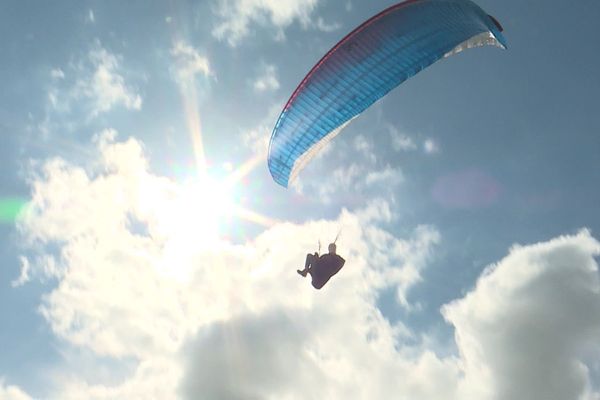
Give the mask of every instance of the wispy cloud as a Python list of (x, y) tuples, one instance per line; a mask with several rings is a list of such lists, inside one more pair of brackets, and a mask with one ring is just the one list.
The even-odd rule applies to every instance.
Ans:
[(388, 165), (383, 167), (374, 167), (363, 164), (352, 163), (331, 170), (327, 177), (322, 179), (315, 185), (309, 185), (309, 192), (315, 194), (315, 199), (321, 202), (329, 203), (340, 197), (344, 198), (352, 194), (356, 195), (376, 192), (383, 196), (385, 193), (392, 192), (405, 180), (402, 171), (398, 168), (394, 168)]
[(441, 147), (438, 141), (430, 137), (421, 138), (420, 135), (409, 135), (394, 126), (390, 124), (387, 128), (388, 128), (391, 140), (391, 144), (393, 149), (398, 152), (414, 151), (421, 149), (423, 153), (430, 155), (438, 154), (441, 150)]
[(310, 23), (311, 19), (310, 17), (319, 0), (218, 0), (215, 12), (221, 19), (220, 23), (214, 28), (213, 33), (219, 39), (227, 40), (230, 45), (236, 45), (241, 39), (249, 34), (250, 30), (250, 25), (254, 23), (262, 25), (271, 25), (280, 31), (280, 37), (282, 34), (282, 30), (294, 22), (298, 21), (306, 26)]
[(121, 105), (128, 109), (137, 110), (141, 109), (142, 104), (142, 100), (141, 96), (125, 83), (125, 79), (120, 72), (120, 61), (119, 57), (109, 52), (101, 46), (89, 52), (89, 60), (93, 67), (93, 73), (90, 80), (81, 79), (77, 82), (75, 90), (75, 97), (80, 97), (89, 99), (93, 103), (92, 116), (108, 111), (117, 105)]
[(51, 78), (52, 78), (57, 80), (66, 78), (63, 70), (59, 68), (57, 68), (50, 71)]
[(181, 85), (190, 84), (197, 75), (201, 75), (205, 77), (210, 77), (215, 75), (210, 66), (210, 63), (207, 57), (203, 55), (200, 51), (184, 41), (179, 40), (175, 42), (171, 49), (171, 55), (174, 57), (175, 63), (172, 70), (177, 82)]
[(339, 29), (340, 29), (341, 25), (338, 23), (329, 23), (325, 21), (322, 17), (317, 17), (315, 24), (314, 22), (314, 27), (318, 30), (324, 32), (333, 32)]
[(427, 138), (423, 143), (423, 150), (426, 154), (430, 154), (431, 155), (439, 153), (441, 150), (439, 143), (435, 140), (431, 138)]
[(11, 282), (11, 286), (14, 287), (18, 287), (23, 285), (29, 281), (30, 280), (29, 273), (30, 267), (29, 260), (25, 257), (20, 257), (21, 270), (20, 275), (19, 277)]
[(376, 163), (378, 157), (376, 156), (373, 142), (369, 140), (363, 135), (357, 135), (353, 142), (353, 146), (356, 151), (364, 155), (366, 159), (367, 159), (372, 163)]
[(49, 105), (45, 123), (50, 125), (68, 114), (71, 124), (82, 122), (80, 117), (72, 114), (81, 112), (85, 115), (87, 120), (108, 112), (119, 105), (130, 110), (140, 110), (142, 106), (142, 97), (130, 84), (126, 83), (122, 66), (122, 57), (111, 53), (98, 42), (96, 43), (83, 59), (71, 63), (65, 68), (55, 68), (50, 71), (51, 81), (47, 96)]
[(264, 65), (258, 77), (253, 83), (254, 90), (258, 92), (273, 91), (277, 90), (281, 86), (277, 77), (277, 68), (273, 65)]
[(413, 138), (402, 132), (398, 129), (392, 125), (388, 125), (389, 132), (391, 137), (392, 146), (395, 151), (409, 151), (417, 149), (417, 145)]
[(331, 203), (339, 198), (346, 199), (351, 198), (358, 199), (365, 196), (386, 197), (393, 201), (393, 196), (399, 185), (404, 182), (404, 174), (400, 168), (383, 163), (377, 155), (375, 145), (370, 137), (363, 135), (358, 135), (349, 143), (339, 143), (331, 144), (324, 148), (325, 152), (336, 154), (335, 166), (320, 167), (326, 171), (317, 179), (309, 171), (324, 160), (332, 157), (324, 157), (320, 153), (292, 184), (293, 188), (300, 193), (310, 195), (311, 199), (323, 203)]
[(388, 165), (381, 170), (376, 171), (372, 171), (367, 174), (365, 178), (365, 185), (374, 185), (379, 183), (383, 183), (387, 185), (396, 185), (403, 181), (404, 179), (403, 175), (400, 169), (394, 168)]
[(269, 142), (273, 128), (273, 123), (277, 118), (278, 115), (281, 111), (280, 105), (276, 104), (271, 106), (266, 113), (264, 118), (256, 127), (242, 131), (241, 139), (243, 144), (257, 154), (267, 154)]

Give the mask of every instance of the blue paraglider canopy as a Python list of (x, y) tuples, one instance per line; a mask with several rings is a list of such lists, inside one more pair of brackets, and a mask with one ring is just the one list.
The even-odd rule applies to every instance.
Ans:
[(500, 23), (470, 0), (409, 0), (390, 7), (364, 22), (335, 45), (311, 70), (302, 81), (286, 104), (275, 125), (269, 146), (268, 163), (270, 172), (275, 182), (286, 187), (310, 159), (342, 130), (346, 124), (407, 79), (439, 60), (469, 48), (491, 45), (507, 48)]

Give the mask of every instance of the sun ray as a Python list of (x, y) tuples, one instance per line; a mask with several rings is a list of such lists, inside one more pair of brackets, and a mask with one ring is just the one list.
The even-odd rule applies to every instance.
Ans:
[[(208, 168), (203, 139), (202, 121), (199, 108), (198, 94), (194, 75), (185, 77), (184, 81), (178, 81), (187, 128), (192, 143), (198, 178), (205, 181), (201, 186), (206, 184), (208, 176)], [(217, 196), (222, 204), (210, 204), (211, 207), (221, 208), (218, 213), (225, 214), (225, 209), (229, 208), (231, 215), (265, 227), (271, 227), (279, 222), (266, 216), (233, 203), (228, 199), (226, 194), (238, 183), (247, 176), (266, 159), (266, 147), (265, 150), (256, 153), (234, 170), (222, 179), (218, 185), (209, 185), (212, 190), (219, 189), (224, 192)], [(181, 32), (177, 31), (178, 24), (171, 24), (174, 44), (181, 36)], [(196, 192), (186, 194), (197, 200), (201, 198), (206, 203), (206, 196), (200, 197)]]
[(200, 176), (206, 172), (206, 161), (203, 142), (202, 129), (200, 114), (198, 108), (197, 93), (193, 82), (188, 82), (191, 84), (185, 90), (182, 88), (181, 92), (189, 135), (191, 139), (197, 168)]
[(225, 179), (225, 185), (230, 187), (237, 183), (250, 173), (261, 163), (265, 160), (266, 152), (261, 152), (256, 154), (252, 157), (246, 161), (239, 167), (230, 173)]
[(256, 212), (239, 206), (235, 206), (234, 211), (235, 215), (243, 219), (268, 228), (280, 223), (280, 221), (263, 215)]

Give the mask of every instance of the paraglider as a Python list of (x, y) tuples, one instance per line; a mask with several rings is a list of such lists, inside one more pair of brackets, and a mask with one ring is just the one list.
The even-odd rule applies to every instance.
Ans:
[(488, 45), (506, 48), (506, 41), (502, 34), (503, 29), (497, 20), (485, 12), (470, 0), (408, 0), (390, 7), (369, 19), (352, 31), (337, 44), (312, 68), (293, 93), (276, 122), (269, 145), (268, 166), (274, 182), (286, 187), (313, 156), (339, 133), (350, 121), (403, 82), (437, 61), (470, 48)]
[(345, 260), (336, 253), (336, 243), (331, 243), (328, 247), (328, 253), (319, 256), (318, 251), (313, 254), (307, 253), (304, 270), (297, 270), (297, 273), (304, 277), (306, 277), (309, 273), (311, 276), (311, 284), (316, 289), (321, 289), (334, 275), (338, 273), (345, 264)]

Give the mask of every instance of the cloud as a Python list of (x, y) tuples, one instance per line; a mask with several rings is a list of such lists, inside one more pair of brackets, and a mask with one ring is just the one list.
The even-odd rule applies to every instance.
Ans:
[[(342, 232), (343, 248), (358, 249), (369, 266), (361, 273), (362, 261), (351, 258), (352, 270), (344, 269), (326, 289), (317, 293), (309, 287), (295, 288), (294, 279), (302, 279), (297, 276), (289, 278), (292, 284), (288, 286), (286, 277), (280, 276), (270, 283), (268, 276), (260, 287), (263, 293), (269, 293), (269, 304), (261, 310), (251, 309), (239, 316), (210, 324), (199, 330), (184, 349), (185, 375), (181, 388), (184, 398), (197, 398), (201, 393), (210, 398), (287, 398), (291, 399), (318, 398), (325, 394), (332, 398), (387, 398), (414, 385), (416, 395), (431, 390), (418, 382), (428, 371), (436, 369), (436, 364), (443, 364), (431, 353), (417, 356), (416, 359), (404, 358), (395, 346), (406, 335), (407, 329), (400, 324), (392, 325), (381, 315), (374, 304), (377, 288), (394, 287), (401, 282), (407, 288), (413, 286), (437, 236), (436, 232), (425, 226), (413, 236), (415, 240), (403, 241), (373, 226), (370, 217), (379, 218), (379, 207), (375, 206), (370, 211), (358, 217), (366, 226), (362, 243), (353, 240), (354, 232)], [(281, 227), (269, 233), (269, 239), (287, 235)], [(452, 367), (439, 374), (451, 376), (457, 371)], [(408, 268), (388, 268), (393, 265), (403, 265)], [(403, 376), (402, 380), (390, 379), (394, 376)], [(279, 289), (285, 290), (286, 294), (279, 296)], [(355, 217), (347, 213), (342, 219)], [(304, 233), (296, 230), (296, 238)], [(277, 289), (271, 284), (284, 286)]]
[(63, 79), (65, 78), (65, 74), (64, 73), (60, 68), (56, 68), (56, 69), (51, 70), (51, 77), (54, 79)]
[(121, 62), (118, 56), (110, 53), (102, 47), (98, 47), (89, 53), (89, 60), (93, 66), (94, 70), (90, 80), (78, 80), (76, 87), (76, 97), (81, 97), (89, 99), (93, 102), (92, 117), (108, 111), (116, 105), (121, 105), (128, 109), (137, 110), (141, 110), (142, 102), (141, 96), (125, 84), (125, 80), (119, 71)]
[(253, 86), (256, 92), (274, 91), (281, 87), (277, 78), (277, 68), (273, 65), (265, 65), (259, 77), (254, 81)]
[[(331, 203), (336, 199), (344, 199), (345, 203), (353, 202), (362, 197), (374, 198), (379, 197), (387, 197), (390, 202), (394, 202), (394, 194), (404, 181), (404, 175), (401, 169), (384, 163), (376, 152), (376, 148), (370, 136), (359, 134), (349, 141), (339, 140), (329, 143), (310, 161), (307, 166), (291, 184), (292, 188), (301, 194), (306, 194), (319, 203)], [(319, 170), (318, 176), (313, 172)]]
[(378, 185), (384, 185), (388, 187), (395, 186), (404, 181), (403, 175), (400, 169), (394, 168), (388, 165), (379, 169), (357, 164), (350, 164), (349, 166), (337, 168), (333, 170), (331, 178), (321, 193), (325, 197), (334, 193), (342, 190), (359, 191)]
[[(185, 398), (196, 399), (200, 393), (206, 398), (239, 400), (277, 397), (285, 395), (290, 384), (300, 387), (319, 380), (318, 364), (312, 360), (308, 352), (302, 351), (312, 337), (307, 320), (306, 310), (295, 310), (293, 315), (287, 315), (281, 311), (270, 312), (263, 315), (249, 315), (217, 323), (201, 330), (196, 339), (185, 348), (187, 361), (186, 375), (181, 386)], [(310, 379), (304, 379), (307, 374)]]
[(0, 377), (0, 400), (29, 400), (32, 398), (19, 388), (15, 386), (9, 385), (5, 385), (4, 379)]
[(423, 151), (427, 154), (436, 154), (440, 152), (441, 150), (439, 143), (433, 139), (429, 138), (423, 142)]
[(395, 151), (407, 151), (416, 150), (417, 146), (413, 139), (407, 135), (401, 132), (395, 127), (391, 125), (388, 125), (389, 131), (392, 141), (392, 146)]
[(328, 33), (333, 32), (341, 28), (341, 25), (338, 23), (327, 23), (322, 17), (318, 17), (313, 25), (317, 30)]
[[(114, 384), (93, 383), (93, 377), (84, 379), (79, 368), (74, 371), (62, 373), (57, 373), (54, 379), (60, 389), (47, 397), (51, 399), (70, 400), (78, 400), (82, 399), (99, 400), (130, 399), (134, 400), (155, 399), (178, 399), (174, 385), (181, 379), (180, 366), (167, 359), (158, 357), (151, 360), (145, 360), (138, 363), (133, 373), (124, 377), (117, 377)], [(97, 370), (94, 375), (99, 375)]]
[(600, 337), (600, 286), (597, 262), (593, 259), (600, 254), (600, 244), (587, 230), (576, 235), (559, 237), (548, 242), (527, 246), (515, 246), (505, 258), (488, 268), (479, 280), (475, 288), (463, 298), (443, 307), (444, 317), (455, 326), (457, 343), (464, 361), (465, 384), (475, 391), (474, 398), (497, 399), (596, 399), (598, 395), (591, 392), (589, 369), (584, 362), (584, 357), (592, 351), (597, 354), (597, 344)]
[[(407, 330), (399, 325), (390, 325), (380, 314), (375, 304), (377, 290), (393, 287), (408, 308), (408, 292), (419, 280), (439, 236), (432, 227), (421, 227), (405, 238), (396, 237), (378, 226), (393, 217), (390, 206), (383, 201), (356, 212), (343, 210), (337, 219), (277, 224), (246, 244), (234, 245), (206, 230), (206, 217), (215, 211), (187, 197), (183, 184), (150, 173), (142, 145), (133, 138), (117, 142), (115, 132), (107, 131), (97, 137), (98, 158), (85, 168), (60, 159), (50, 159), (31, 175), (32, 198), (18, 227), (25, 245), (41, 250), (27, 268), (30, 279), (55, 279), (39, 308), (55, 335), (65, 343), (101, 357), (134, 365), (131, 371), (115, 378), (112, 386), (88, 373), (84, 377), (71, 370), (58, 375), (60, 391), (49, 397), (70, 399), (81, 398), (146, 398), (150, 397), (173, 398), (177, 390), (196, 390), (188, 376), (202, 374), (214, 393), (231, 393), (231, 382), (212, 379), (220, 368), (245, 369), (235, 354), (250, 355), (270, 343), (277, 344), (251, 376), (266, 381), (272, 375), (279, 378), (272, 388), (276, 393), (303, 393), (297, 382), (309, 383), (317, 376), (314, 371), (326, 372), (338, 356), (326, 350), (345, 335), (352, 338), (346, 346), (360, 345), (367, 360), (378, 361), (377, 343), (393, 348), (390, 340)], [(324, 291), (317, 292), (295, 272), (318, 237), (333, 238), (342, 227), (339, 248), (349, 262)], [(235, 335), (231, 355), (210, 349), (227, 346), (215, 332), (240, 330), (242, 349), (235, 350)], [(318, 368), (299, 371), (303, 378), (293, 379), (296, 374), (272, 369), (282, 366), (281, 352), (290, 350), (288, 365), (304, 366), (318, 364)], [(234, 394), (255, 393), (256, 384), (247, 378)], [(311, 343), (295, 365), (293, 349)], [(333, 393), (344, 393), (344, 385), (338, 382), (332, 388)], [(350, 336), (344, 327), (353, 326)], [(196, 357), (206, 351), (206, 358)], [(193, 203), (193, 208), (181, 207)]]
[(401, 183), (404, 179), (403, 173), (400, 169), (394, 168), (388, 165), (381, 170), (377, 171), (372, 171), (367, 174), (364, 181), (367, 186), (371, 186), (376, 184), (395, 185)]
[(377, 157), (375, 154), (373, 143), (367, 139), (364, 135), (357, 135), (353, 142), (353, 146), (355, 150), (363, 155), (367, 159), (372, 163), (376, 163)]
[(171, 54), (175, 60), (175, 65), (172, 70), (176, 80), (181, 85), (186, 85), (193, 81), (196, 75), (202, 75), (206, 77), (215, 76), (210, 66), (209, 60), (196, 49), (184, 41), (179, 40), (175, 42), (171, 50)]
[(305, 26), (309, 24), (311, 20), (311, 15), (319, 0), (218, 0), (215, 12), (221, 19), (220, 23), (213, 29), (213, 35), (221, 40), (227, 40), (230, 45), (236, 45), (241, 39), (249, 34), (251, 24), (256, 23), (262, 25), (272, 24), (280, 32), (279, 36), (283, 35), (282, 30), (297, 20)]
[(391, 144), (393, 149), (398, 152), (414, 151), (421, 148), (424, 153), (430, 155), (438, 154), (441, 150), (440, 144), (434, 138), (427, 138), (417, 141), (412, 137), (400, 131), (399, 129), (392, 125), (388, 125), (389, 132), (391, 137)]
[[(87, 121), (112, 110), (116, 107), (120, 106), (130, 110), (140, 110), (142, 106), (142, 97), (133, 87), (126, 83), (122, 66), (122, 57), (111, 53), (98, 42), (92, 48), (81, 61), (70, 63), (66, 69), (56, 68), (51, 70), (50, 75), (52, 79), (47, 95), (48, 103), (45, 119), (40, 125), (40, 129), (46, 133), (55, 128), (68, 126)], [(85, 115), (84, 121), (80, 121), (80, 114)]]
[[(346, 398), (352, 400), (376, 398), (458, 399), (595, 399), (586, 358), (596, 350), (600, 334), (600, 285), (595, 257), (600, 254), (600, 245), (588, 231), (529, 246), (515, 246), (506, 257), (488, 268), (471, 291), (442, 309), (443, 316), (456, 330), (457, 355), (439, 356), (427, 341), (401, 322), (391, 323), (376, 306), (381, 290), (394, 290), (400, 307), (414, 309), (410, 291), (420, 282), (441, 238), (435, 228), (423, 225), (400, 237), (385, 229), (396, 217), (390, 201), (374, 200), (355, 210), (342, 210), (335, 219), (275, 224), (246, 243), (232, 244), (205, 228), (208, 217), (215, 212), (208, 200), (211, 190), (191, 200), (184, 184), (151, 173), (142, 144), (134, 139), (118, 141), (111, 130), (97, 137), (98, 160), (84, 168), (59, 159), (47, 160), (31, 178), (32, 199), (18, 227), (26, 245), (42, 253), (29, 265), (29, 279), (44, 277), (57, 281), (42, 298), (41, 312), (60, 342), (128, 366), (109, 382), (75, 368), (54, 375), (59, 390), (47, 397), (64, 399), (159, 398), (289, 398)], [(317, 239), (333, 238), (341, 228), (338, 250), (347, 260), (346, 266), (322, 291), (316, 291), (295, 272)]]
[(28, 259), (24, 257), (20, 257), (19, 262), (20, 260), (21, 268), (20, 276), (16, 279), (11, 282), (11, 286), (13, 287), (17, 287), (21, 286), (30, 280), (29, 273), (30, 266), (29, 261)]
[[(346, 298), (348, 308), (341, 302), (324, 303), (308, 312), (303, 308), (291, 310), (287, 314), (275, 312), (216, 324), (198, 333), (191, 346), (184, 388), (187, 399), (197, 396), (203, 386), (209, 393), (234, 399), (280, 397), (294, 399), (322, 397), (325, 393), (334, 398), (342, 397), (352, 399), (407, 397), (422, 399), (454, 399), (477, 398), (489, 400), (512, 399), (597, 399), (585, 361), (597, 348), (600, 331), (600, 287), (597, 264), (593, 257), (600, 255), (600, 244), (585, 230), (577, 235), (561, 237), (536, 245), (514, 247), (506, 258), (488, 268), (472, 291), (463, 298), (444, 307), (443, 315), (455, 328), (460, 358), (452, 357), (440, 358), (426, 348), (415, 349), (402, 344), (407, 333), (402, 326), (392, 327), (360, 307), (366, 305), (355, 298)], [(361, 319), (369, 315), (375, 320), (368, 322)], [(283, 330), (280, 336), (276, 326)]]
[[(330, 203), (336, 198), (356, 197), (369, 194), (376, 197), (389, 197), (393, 202), (393, 194), (401, 183), (404, 182), (404, 175), (401, 169), (387, 165), (380, 165), (372, 143), (363, 135), (357, 135), (350, 144), (351, 150), (346, 150), (347, 143), (338, 143), (327, 146), (311, 161), (311, 165), (303, 171), (297, 179), (292, 182), (292, 187), (301, 194), (310, 193), (315, 200), (322, 203)], [(337, 155), (341, 155), (341, 159), (335, 160), (335, 167), (327, 166), (323, 168), (328, 172), (316, 179), (307, 172), (314, 166), (330, 158), (325, 155), (333, 150)]]
[(243, 144), (257, 154), (267, 154), (269, 142), (270, 140), (273, 127), (272, 122), (277, 119), (281, 109), (279, 104), (275, 104), (270, 107), (262, 121), (255, 127), (244, 131), (241, 136), (241, 140)]

